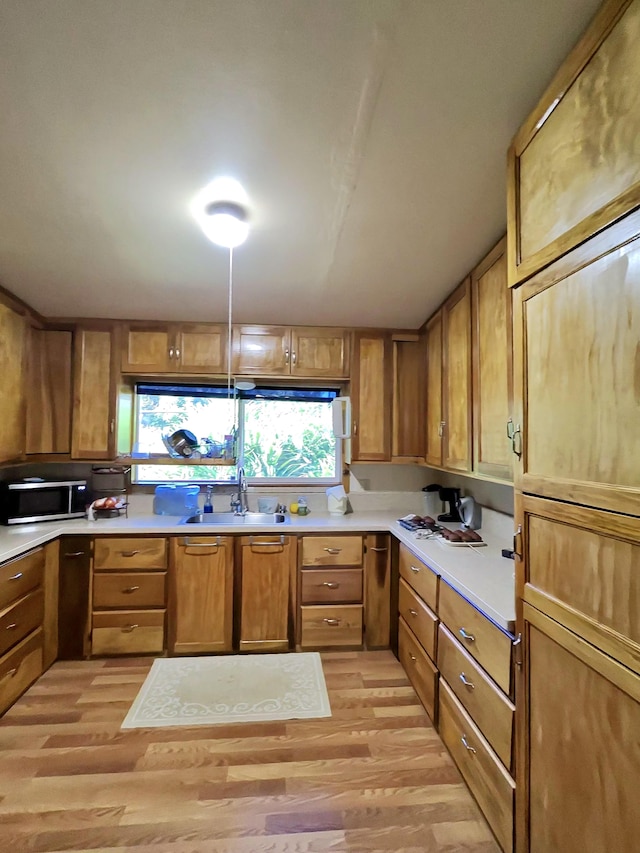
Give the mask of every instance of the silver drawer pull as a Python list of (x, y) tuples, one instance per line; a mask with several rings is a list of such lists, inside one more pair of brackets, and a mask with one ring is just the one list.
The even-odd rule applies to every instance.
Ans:
[(130, 586), (132, 587), (125, 588), (121, 591), (126, 594), (130, 594), (139, 590), (141, 586)]
[(468, 744), (466, 737), (466, 735), (461, 736), (461, 741), (465, 748), (470, 752), (474, 754), (476, 754), (477, 750), (473, 747)]
[(79, 551), (75, 552), (68, 552), (62, 555), (66, 558), (73, 558), (80, 557), (85, 555), (85, 551)]
[(132, 557), (140, 553), (140, 551), (138, 550), (133, 550), (129, 551), (122, 551), (121, 554), (124, 557)]
[(408, 611), (411, 616), (416, 617), (418, 616), (418, 612), (412, 609), (408, 609), (410, 610)]
[(384, 553), (388, 551), (388, 547), (371, 547), (370, 550), (377, 553)]
[(252, 550), (254, 546), (262, 548), (265, 547), (283, 547), (285, 544), (285, 539), (284, 535), (279, 536), (279, 541), (256, 541), (253, 535), (249, 537), (249, 544)]
[(185, 537), (182, 544), (186, 547), (195, 548), (217, 548), (221, 546), (221, 537), (216, 535), (215, 542), (211, 541), (205, 542), (191, 542), (189, 537)]
[(415, 655), (411, 654), (410, 653), (410, 658), (413, 662), (417, 661), (417, 657)]
[(463, 685), (471, 690), (475, 689), (475, 685), (472, 682), (468, 681), (466, 677), (464, 672), (460, 673), (459, 678)]
[(475, 642), (475, 638), (476, 639), (474, 635), (468, 633), (464, 628), (460, 628), (459, 633), (462, 638), (468, 642)]
[(140, 626), (137, 624), (132, 624), (125, 626), (122, 628), (122, 632), (125, 633), (130, 633), (134, 630)]
[(342, 549), (340, 548), (329, 548), (327, 547), (323, 550), (332, 555), (336, 555), (340, 553)]
[(12, 623), (6, 626), (6, 630), (14, 630), (18, 627), (17, 623)]
[(411, 565), (410, 568), (414, 573), (418, 573), (420, 572), (420, 568), (415, 566)]
[(330, 589), (338, 589), (340, 585), (339, 583), (333, 582), (323, 582), (321, 585)]
[(339, 625), (341, 620), (333, 618), (324, 618), (323, 621), (325, 623), (332, 626), (337, 626)]
[(23, 573), (22, 572), (18, 572), (18, 573), (8, 578), (9, 582), (10, 581), (18, 580), (23, 577)]
[(0, 680), (9, 679), (7, 678), (12, 678), (16, 675), (18, 671), (18, 667), (15, 667), (10, 669), (0, 677)]

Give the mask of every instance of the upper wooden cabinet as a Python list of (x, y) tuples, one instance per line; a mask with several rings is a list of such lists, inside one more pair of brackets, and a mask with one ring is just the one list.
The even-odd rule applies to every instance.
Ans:
[(512, 413), (513, 395), (512, 344), (512, 292), (507, 286), (506, 241), (504, 237), (473, 271), (471, 276), (472, 320), (473, 472), (506, 480), (513, 479), (513, 456), (507, 433), (507, 422)]
[(77, 327), (74, 334), (74, 383), (71, 449), (72, 459), (114, 459), (116, 454), (116, 361), (117, 353), (113, 330), (106, 328), (95, 328)]
[(27, 387), (26, 454), (69, 454), (70, 448), (72, 332), (46, 330), (31, 328)]
[(426, 385), (426, 413), (425, 460), (426, 464), (441, 467), (443, 459), (443, 447), (442, 436), (443, 432), (442, 381), (443, 312), (440, 308), (427, 323), (426, 332), (426, 354), (427, 362)]
[(2, 420), (0, 431), (0, 462), (19, 460), (25, 453), (25, 393), (27, 370), (27, 358), (28, 324), (26, 318), (6, 305), (0, 302), (0, 374), (2, 378), (0, 382), (0, 409)]
[(421, 336), (416, 335), (411, 339), (393, 339), (393, 402), (392, 425), (392, 461), (401, 463), (421, 461), (425, 454), (424, 427), (425, 396), (424, 375), (426, 362), (424, 340)]
[(132, 323), (123, 326), (122, 372), (137, 374), (166, 373), (207, 374), (225, 373), (227, 369), (227, 327), (223, 325), (209, 324), (154, 324)]
[(610, 0), (603, 4), (583, 38), (563, 64), (532, 114), (514, 139), (510, 152), (508, 203), (509, 219), (509, 280), (511, 285), (518, 284), (599, 230), (611, 224), (640, 204), (640, 100), (637, 82), (640, 77), (640, 0)]
[(343, 329), (319, 327), (293, 327), (243, 325), (233, 327), (233, 354), (232, 369), (235, 374), (271, 375), (339, 378), (348, 376), (350, 333)]
[(573, 250), (514, 291), (515, 426), (516, 484), (521, 491), (640, 516), (640, 455), (637, 441), (640, 405), (640, 210)]
[(427, 324), (427, 409), (426, 422), (427, 428), (425, 457), (427, 464), (459, 471), (471, 471), (471, 297), (470, 278), (467, 278), (450, 296), (439, 311)]
[(351, 387), (352, 409), (352, 461), (389, 461), (391, 454), (392, 372), (392, 343), (390, 334), (383, 332), (355, 332), (353, 365)]

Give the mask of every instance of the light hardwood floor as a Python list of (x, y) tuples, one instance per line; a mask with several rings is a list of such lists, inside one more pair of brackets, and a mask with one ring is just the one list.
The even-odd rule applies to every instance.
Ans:
[(120, 724), (152, 664), (148, 658), (58, 662), (0, 719), (0, 850), (15, 853), (51, 853), (65, 850), (122, 853), (367, 853), (396, 851), (404, 853), (499, 853), (498, 846), (398, 663), (390, 652), (342, 652), (321, 655), (333, 714), (329, 719), (252, 724), (121, 730)]

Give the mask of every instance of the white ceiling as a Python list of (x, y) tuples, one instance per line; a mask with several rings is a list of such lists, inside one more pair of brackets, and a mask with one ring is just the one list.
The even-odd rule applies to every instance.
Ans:
[(242, 182), (250, 198), (251, 234), (234, 256), (233, 321), (294, 324), (418, 327), (505, 230), (505, 157), (509, 142), (600, 4), (595, 0), (0, 0), (0, 283), (44, 315), (213, 321), (227, 318), (227, 253), (206, 240), (189, 214), (190, 199), (215, 176), (230, 175)]

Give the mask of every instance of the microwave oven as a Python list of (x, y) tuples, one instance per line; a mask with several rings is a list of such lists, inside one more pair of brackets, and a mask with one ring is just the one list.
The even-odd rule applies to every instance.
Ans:
[(86, 480), (49, 481), (37, 479), (0, 483), (0, 522), (9, 525), (25, 523), (78, 518), (85, 516), (87, 505), (91, 502)]

